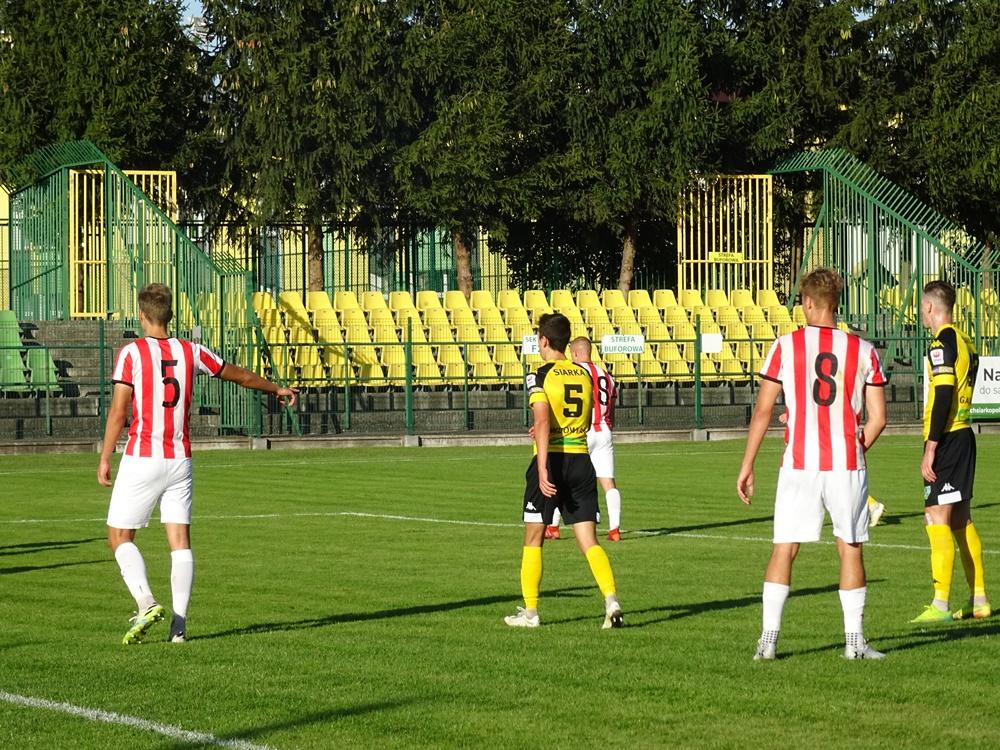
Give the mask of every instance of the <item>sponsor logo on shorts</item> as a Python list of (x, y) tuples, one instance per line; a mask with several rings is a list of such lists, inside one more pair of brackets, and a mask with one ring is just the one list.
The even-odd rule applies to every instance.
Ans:
[(533, 503), (530, 502), (526, 504), (526, 510), (534, 512), (537, 512), (538, 509), (536, 507)]
[(956, 489), (949, 483), (945, 483), (942, 487), (942, 492), (946, 492), (953, 491)]

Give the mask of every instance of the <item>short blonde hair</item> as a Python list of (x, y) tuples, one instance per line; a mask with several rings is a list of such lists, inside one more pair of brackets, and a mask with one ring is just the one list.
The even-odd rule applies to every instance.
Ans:
[(803, 297), (809, 297), (818, 303), (824, 304), (830, 311), (836, 311), (839, 305), (840, 296), (844, 287), (844, 280), (836, 270), (826, 267), (815, 268), (800, 281), (800, 293)]

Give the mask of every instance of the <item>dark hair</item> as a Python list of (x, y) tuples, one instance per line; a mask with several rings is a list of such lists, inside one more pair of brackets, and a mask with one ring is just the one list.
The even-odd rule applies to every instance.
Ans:
[(167, 325), (173, 317), (172, 310), (172, 297), (170, 288), (160, 283), (151, 283), (142, 288), (138, 295), (138, 306), (148, 320), (154, 324)]
[(570, 321), (563, 315), (559, 313), (549, 313), (541, 316), (538, 327), (538, 335), (546, 337), (551, 348), (557, 351), (564, 352), (569, 342), (571, 331)]
[(936, 308), (944, 308), (948, 312), (952, 311), (956, 302), (956, 292), (953, 286), (948, 282), (941, 280), (936, 280), (927, 283), (923, 289), (923, 297), (929, 297)]

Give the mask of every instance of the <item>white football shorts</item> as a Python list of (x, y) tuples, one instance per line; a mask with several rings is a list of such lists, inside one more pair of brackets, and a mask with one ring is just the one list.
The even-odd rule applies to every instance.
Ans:
[(121, 460), (113, 488), (108, 514), (107, 525), (112, 528), (135, 529), (147, 527), (155, 506), (159, 503), (161, 523), (190, 524), (192, 503), (192, 463), (190, 458), (175, 458), (137, 457), (125, 455)]
[(869, 516), (867, 503), (868, 485), (866, 470), (799, 470), (782, 467), (779, 472), (774, 513), (774, 543), (795, 543), (814, 542), (820, 539), (825, 512), (829, 513), (833, 526), (834, 535), (849, 543), (868, 542)]
[(588, 451), (597, 477), (613, 479), (615, 475), (614, 466), (614, 451), (612, 431), (607, 428), (600, 431), (589, 430), (587, 436)]

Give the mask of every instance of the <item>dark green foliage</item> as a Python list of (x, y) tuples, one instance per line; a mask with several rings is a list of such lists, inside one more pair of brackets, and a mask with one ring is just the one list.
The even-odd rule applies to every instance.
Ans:
[(0, 174), (8, 173), (12, 166), (34, 150), (54, 142), (88, 138), (117, 162), (129, 168), (176, 168), (184, 175), (195, 170), (204, 124), (204, 100), (209, 82), (199, 71), (197, 47), (181, 27), (181, 0), (3, 0), (0, 4), (0, 132)]

